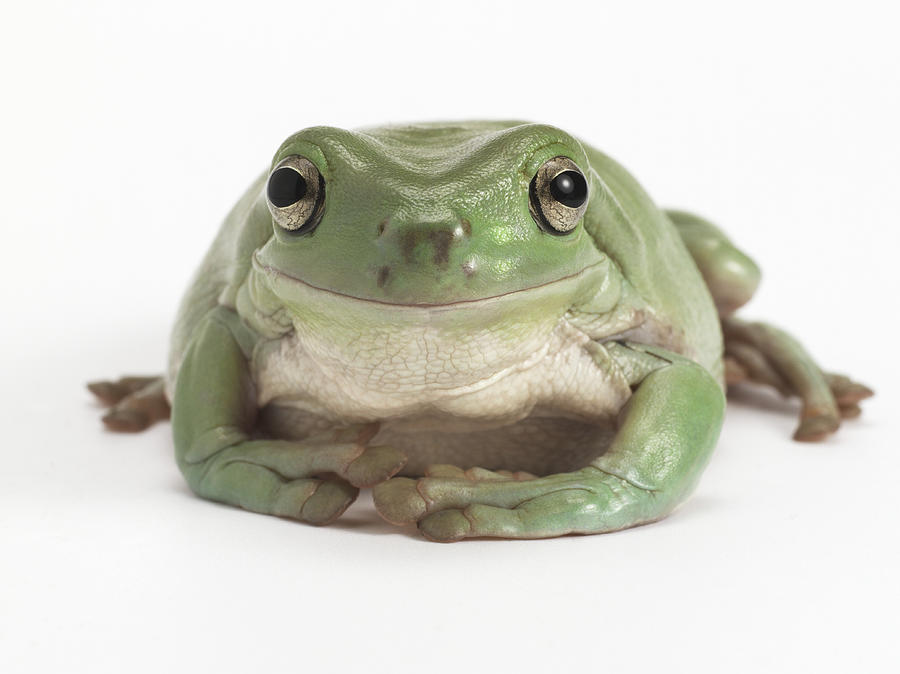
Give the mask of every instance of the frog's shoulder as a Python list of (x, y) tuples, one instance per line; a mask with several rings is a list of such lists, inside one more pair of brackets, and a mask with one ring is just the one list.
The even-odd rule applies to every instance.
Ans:
[(719, 321), (710, 293), (677, 230), (673, 224), (633, 176), (620, 163), (583, 141), (582, 146), (591, 165), (592, 198), (583, 224), (600, 251), (610, 256), (626, 280), (652, 311), (659, 323), (671, 332), (672, 344), (666, 345), (698, 361), (714, 374), (720, 374), (722, 345)]
[(202, 317), (219, 303), (234, 307), (236, 293), (250, 271), (252, 253), (272, 236), (271, 220), (264, 196), (264, 189), (267, 173), (263, 173), (253, 183), (225, 218), (212, 244), (196, 271), (180, 304), (171, 336), (167, 381), (171, 385), (188, 342)]

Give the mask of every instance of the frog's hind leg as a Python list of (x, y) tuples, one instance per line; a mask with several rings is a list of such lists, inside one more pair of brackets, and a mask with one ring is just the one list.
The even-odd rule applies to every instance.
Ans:
[(772, 386), (786, 396), (795, 395), (801, 399), (802, 407), (799, 424), (793, 439), (801, 441), (819, 441), (839, 428), (841, 418), (853, 418), (860, 414), (859, 402), (873, 395), (871, 389), (842, 375), (824, 372), (796, 339), (785, 332), (765, 323), (748, 322), (732, 317), (722, 319), (725, 350), (727, 380), (729, 384), (745, 381)]
[(839, 427), (841, 418), (850, 418), (860, 415), (859, 402), (873, 394), (870, 389), (844, 376), (824, 372), (798, 341), (784, 331), (764, 323), (749, 323), (732, 317), (733, 313), (752, 297), (760, 281), (760, 270), (751, 259), (735, 247), (715, 225), (694, 215), (679, 211), (667, 211), (667, 215), (675, 225), (707, 284), (722, 321), (726, 377), (728, 385), (746, 381), (771, 387), (786, 397), (797, 396), (802, 402), (801, 420), (793, 439), (804, 441), (821, 440)]
[(153, 377), (137, 376), (125, 376), (116, 381), (97, 381), (88, 383), (87, 387), (103, 405), (110, 407), (109, 411), (103, 416), (102, 420), (109, 430), (119, 432), (138, 432), (146, 429), (158, 421), (168, 419), (170, 415), (170, 407), (164, 393), (164, 378), (160, 376)]
[(682, 239), (700, 271), (712, 296), (720, 317), (729, 316), (751, 299), (759, 284), (761, 277), (760, 269), (753, 260), (733, 245), (729, 239), (713, 224), (695, 215), (680, 211), (666, 211), (667, 216), (675, 225)]

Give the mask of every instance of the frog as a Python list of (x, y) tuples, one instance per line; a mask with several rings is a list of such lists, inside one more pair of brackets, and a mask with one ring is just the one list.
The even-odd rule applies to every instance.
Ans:
[(417, 528), (427, 540), (450, 542), (468, 538), (529, 539), (616, 531), (664, 519), (692, 494), (720, 436), (729, 388), (747, 382), (801, 400), (796, 441), (821, 441), (859, 411), (872, 389), (845, 376), (824, 371), (797, 340), (782, 329), (734, 316), (760, 284), (760, 268), (713, 223), (689, 212), (661, 209), (628, 171), (611, 157), (556, 126), (518, 121), (463, 121), (390, 125), (352, 130), (316, 125), (289, 136), (227, 216), (181, 302), (172, 334), (166, 374), (93, 382), (87, 387), (110, 409), (102, 419), (111, 431), (139, 431), (171, 415), (176, 462), (191, 490), (206, 499), (315, 525), (332, 524), (363, 490), (371, 488), (376, 512), (389, 523)]

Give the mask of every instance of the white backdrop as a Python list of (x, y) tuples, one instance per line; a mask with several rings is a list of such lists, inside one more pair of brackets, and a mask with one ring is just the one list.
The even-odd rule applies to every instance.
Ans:
[[(900, 48), (890, 3), (753, 3), (737, 10), (728, 3), (486, 2), (334, 2), (317, 3), (14, 3), (0, 15), (2, 222), (0, 393), (0, 672), (316, 671), (689, 671), (897, 671), (898, 530), (897, 261), (900, 202)], [(350, 127), (388, 122), (479, 117), (532, 119), (559, 125), (620, 159), (662, 204), (695, 210), (721, 223), (764, 268), (764, 285), (745, 313), (790, 327), (828, 367), (848, 372), (879, 389), (862, 417), (821, 446), (791, 443), (795, 409), (752, 396), (731, 407), (716, 455), (694, 497), (667, 521), (617, 534), (530, 542), (477, 541), (438, 546), (379, 522), (365, 495), (335, 527), (319, 529), (204, 502), (190, 495), (173, 463), (168, 424), (136, 437), (104, 433), (83, 383), (92, 378), (163, 369), (168, 329), (181, 292), (225, 213), (289, 133), (314, 123)]]

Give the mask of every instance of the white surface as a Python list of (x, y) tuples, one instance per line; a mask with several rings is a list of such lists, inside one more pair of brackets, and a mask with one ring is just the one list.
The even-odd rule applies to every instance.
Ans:
[[(2, 127), (3, 237), (0, 420), (0, 672), (463, 671), (897, 671), (898, 575), (897, 333), (900, 75), (896, 16), (863, 2), (832, 11), (820, 4), (725, 9), (726, 4), (573, 3), (289, 3), (243, 7), (96, 3), (16, 3), (0, 21), (0, 57), (5, 94)], [(823, 445), (792, 444), (793, 413), (772, 402), (731, 406), (717, 453), (693, 499), (663, 523), (612, 535), (533, 542), (472, 542), (436, 546), (378, 521), (366, 497), (332, 528), (317, 529), (209, 503), (190, 496), (174, 464), (167, 424), (135, 438), (104, 433), (83, 382), (120, 373), (162, 371), (169, 324), (183, 286), (228, 208), (290, 132), (318, 122), (349, 127), (392, 121), (485, 116), (530, 118), (562, 125), (622, 160), (661, 203), (697, 210), (720, 222), (764, 266), (765, 284), (747, 312), (791, 328), (828, 366), (849, 372), (879, 389), (862, 417)]]

